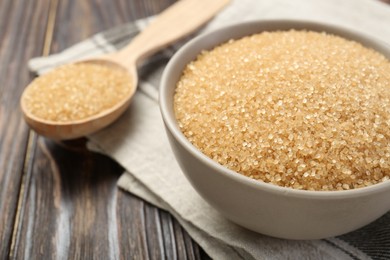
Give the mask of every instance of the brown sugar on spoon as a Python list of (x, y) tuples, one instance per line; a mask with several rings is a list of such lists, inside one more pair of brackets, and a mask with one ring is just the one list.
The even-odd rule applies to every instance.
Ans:
[(172, 5), (161, 13), (126, 46), (118, 51), (90, 58), (53, 72), (53, 74), (43, 75), (44, 79), (38, 79), (28, 86), (21, 98), (21, 106), (24, 117), (28, 125), (39, 134), (53, 139), (64, 140), (79, 138), (96, 132), (111, 124), (123, 114), (130, 104), (138, 83), (137, 66), (148, 57), (176, 41), (188, 35), (198, 29), (229, 3), (229, 0), (217, 0), (211, 1), (201, 0), (182, 0)]
[(131, 77), (129, 73), (98, 64), (78, 63), (74, 64), (65, 65), (34, 80), (24, 94), (23, 100), (25, 109), (33, 116), (43, 120), (59, 122), (68, 122), (80, 120), (96, 115), (113, 107), (117, 104), (125, 100), (133, 90), (132, 81)]

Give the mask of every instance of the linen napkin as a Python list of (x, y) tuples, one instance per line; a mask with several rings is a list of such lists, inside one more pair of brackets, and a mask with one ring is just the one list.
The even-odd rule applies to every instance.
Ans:
[[(122, 165), (127, 171), (119, 178), (118, 185), (125, 190), (137, 195), (155, 205), (168, 211), (174, 216), (201, 247), (214, 259), (390, 259), (390, 213), (386, 214), (378, 220), (359, 230), (337, 237), (320, 240), (300, 241), (277, 239), (246, 230), (227, 220), (207, 204), (195, 191), (181, 172), (170, 149), (164, 130), (157, 101), (159, 82), (164, 67), (170, 58), (183, 42), (180, 42), (152, 57), (140, 68), (140, 83), (135, 97), (130, 107), (120, 119), (108, 128), (88, 137), (90, 149), (110, 156)], [(225, 25), (245, 20), (262, 19), (302, 19), (340, 25), (360, 31), (390, 43), (390, 6), (375, 0), (298, 0), (294, 1), (284, 0), (235, 0), (204, 28), (200, 33)], [(34, 58), (29, 62), (30, 69), (38, 74), (42, 74), (59, 65), (80, 59), (116, 50), (124, 46), (140, 31), (145, 27), (150, 19), (144, 19), (133, 23), (126, 24), (98, 34), (57, 54), (46, 57)]]

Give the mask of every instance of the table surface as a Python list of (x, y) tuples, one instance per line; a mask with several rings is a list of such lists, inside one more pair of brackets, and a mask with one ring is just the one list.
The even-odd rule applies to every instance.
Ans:
[(65, 0), (0, 0), (0, 192), (0, 259), (51, 259), (55, 258), (88, 259), (113, 259), (117, 258), (134, 259), (164, 258), (169, 259), (208, 259), (207, 255), (189, 236), (170, 214), (151, 205), (139, 198), (117, 188), (116, 183), (123, 170), (117, 163), (105, 156), (88, 151), (85, 147), (85, 140), (81, 139), (65, 143), (57, 143), (39, 136), (30, 130), (22, 118), (19, 106), (20, 96), (24, 88), (34, 77), (28, 70), (27, 63), (30, 58), (58, 52), (100, 31), (141, 18), (159, 13), (177, 0), (121, 0), (105, 1), (93, 0), (87, 1)]
[(0, 259), (51, 259), (55, 258), (86, 259), (203, 259), (208, 257), (170, 214), (151, 205), (137, 197), (118, 189), (116, 183), (123, 170), (119, 165), (109, 158), (86, 150), (83, 139), (65, 143), (57, 143), (42, 137), (29, 130), (21, 115), (19, 100), (23, 89), (35, 76), (28, 72), (27, 63), (30, 58), (58, 52), (100, 31), (131, 21), (159, 13), (176, 0), (140, 0), (91, 1), (61, 0), (0, 0), (0, 141)]

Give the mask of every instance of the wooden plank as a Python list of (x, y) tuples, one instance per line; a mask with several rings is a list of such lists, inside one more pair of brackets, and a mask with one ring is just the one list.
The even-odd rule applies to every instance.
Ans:
[[(39, 138), (33, 168), (28, 170), (32, 172), (18, 239), (14, 251), (16, 260), (27, 256), (37, 259), (66, 258), (94, 258), (111, 259), (116, 257), (134, 259), (150, 259), (165, 257), (169, 259), (200, 259), (199, 249), (190, 238), (168, 214), (123, 191), (117, 189), (116, 182), (123, 169), (106, 157), (95, 153), (91, 153), (82, 147), (69, 149), (46, 139)], [(175, 231), (172, 226), (177, 226)], [(163, 221), (161, 215), (165, 215)]]
[(144, 208), (145, 202), (134, 196), (120, 189), (117, 194), (117, 213), (116, 217), (117, 225), (117, 233), (118, 253), (121, 259), (149, 259), (148, 247), (145, 229), (145, 223)]
[[(21, 205), (20, 216), (15, 233), (12, 258), (47, 259), (57, 258), (86, 259), (114, 259), (118, 258), (129, 259), (167, 258), (178, 256), (185, 256), (189, 259), (199, 259), (199, 249), (184, 230), (169, 227), (178, 226), (177, 222), (161, 211), (132, 195), (118, 189), (116, 183), (123, 169), (109, 158), (86, 150), (82, 140), (65, 143), (58, 143), (39, 137), (38, 139), (32, 138), (32, 159), (27, 161), (24, 181), (25, 188), (20, 197)], [(99, 31), (146, 16), (155, 14), (173, 2), (173, 0), (157, 1), (127, 1), (123, 0), (111, 1), (68, 1), (60, 0), (56, 12), (54, 30), (51, 41), (51, 52), (55, 53)], [(165, 214), (163, 219), (161, 214)]]
[(8, 0), (4, 1), (0, 1), (0, 72), (0, 145), (1, 149), (0, 158), (0, 239), (1, 243), (0, 250), (0, 259), (5, 259), (10, 252), (14, 223), (18, 209), (18, 198), (21, 187), (23, 172), (25, 153), (28, 141), (28, 128), (22, 119), (19, 107), (19, 98), (24, 87), (29, 83), (31, 76), (27, 69), (27, 62), (29, 58), (41, 55), (45, 32), (48, 12), (49, 0), (35, 1), (23, 0), (17, 1)]
[(111, 254), (115, 253), (114, 245), (110, 240), (114, 223), (112, 216), (115, 216), (115, 195), (117, 190), (116, 181), (122, 170), (118, 165), (112, 163), (110, 159), (102, 155), (91, 153), (83, 148), (75, 149), (68, 149), (51, 141), (39, 137), (34, 163), (30, 169), (32, 173), (20, 229), (20, 234), (14, 249), (15, 258), (19, 259), (28, 256), (34, 259), (52, 259), (58, 257), (62, 259), (70, 258), (75, 259), (99, 258), (106, 259), (111, 258)]

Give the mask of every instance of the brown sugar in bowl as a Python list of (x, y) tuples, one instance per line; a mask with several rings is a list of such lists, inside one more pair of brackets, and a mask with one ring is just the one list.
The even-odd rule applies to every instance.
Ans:
[(183, 74), (177, 84), (174, 103), (175, 113), (180, 129), (192, 144), (209, 157), (228, 168), (256, 180), (296, 189), (315, 190), (345, 190), (369, 186), (389, 179), (390, 167), (389, 127), (390, 117), (390, 61), (382, 55), (355, 42), (330, 34), (301, 30), (290, 30), (260, 33), (229, 41), (201, 54), (184, 68)]
[[(274, 112), (285, 115), (296, 108), (303, 110), (302, 119), (309, 122), (325, 114), (320, 105), (328, 111), (331, 107), (336, 112), (339, 101), (352, 105), (358, 95), (347, 88), (341, 88), (333, 82), (337, 90), (325, 89), (311, 100), (304, 90), (312, 87), (304, 81), (314, 84), (306, 71), (315, 71), (312, 60), (336, 41), (354, 41), (351, 48), (358, 49), (362, 46), (375, 50), (374, 55), (379, 67), (389, 66), (390, 48), (385, 44), (344, 28), (311, 22), (289, 21), (257, 21), (230, 26), (198, 37), (187, 44), (172, 58), (163, 75), (160, 92), (160, 107), (170, 142), (176, 158), (187, 178), (204, 199), (232, 221), (257, 232), (277, 237), (293, 239), (315, 239), (338, 235), (354, 230), (367, 224), (384, 214), (390, 209), (390, 202), (387, 198), (390, 194), (387, 150), (389, 145), (388, 120), (382, 123), (375, 134), (375, 139), (366, 142), (367, 148), (374, 149), (377, 144), (381, 156), (373, 158), (366, 156), (363, 162), (347, 153), (348, 164), (335, 155), (329, 147), (324, 150), (320, 145), (315, 145), (316, 140), (327, 133), (320, 128), (303, 138), (304, 144), (311, 140), (307, 154), (293, 154), (291, 160), (278, 158), (284, 154), (276, 148), (284, 146), (287, 154), (289, 146), (298, 149), (300, 142), (290, 142), (297, 139), (299, 134), (306, 135), (308, 127), (297, 127), (286, 117), (270, 116)], [(292, 80), (281, 81), (281, 72), (295, 69), (293, 65), (300, 53), (283, 56), (283, 46), (291, 46), (290, 54), (299, 49), (282, 41), (272, 49), (271, 43), (275, 34), (289, 33), (294, 35), (285, 37), (285, 42), (302, 40), (301, 46), (323, 36), (332, 37), (328, 42), (320, 38), (318, 51), (308, 50), (306, 54), (308, 67), (299, 71), (303, 73), (304, 82), (300, 85), (294, 82), (296, 89), (289, 91), (279, 88), (267, 87), (273, 79), (282, 85)], [(241, 54), (242, 46), (235, 47), (242, 37), (253, 35), (267, 35), (269, 43), (263, 45), (264, 53)], [(235, 88), (225, 100), (226, 106), (216, 103), (218, 93), (229, 94), (227, 89), (218, 89), (235, 80), (250, 81), (252, 75), (256, 82), (264, 80), (263, 94), (246, 82), (240, 91)], [(379, 102), (381, 97), (388, 103), (389, 86), (384, 82), (380, 89), (360, 89), (367, 95), (376, 95), (377, 101), (376, 108), (386, 117), (387, 105)], [(329, 66), (334, 72), (336, 81), (344, 72), (358, 64), (356, 60), (343, 60), (342, 49), (338, 55), (340, 61), (329, 61)], [(263, 73), (268, 73), (264, 78), (257, 77), (261, 68), (257, 67), (253, 76), (251, 67), (244, 67), (253, 62), (273, 64), (273, 60), (286, 60), (295, 58), (285, 63), (276, 63), (274, 73), (265, 67)], [(226, 68), (221, 69), (220, 82), (216, 83), (207, 78), (207, 73), (191, 76), (191, 70), (209, 69), (210, 74), (218, 72), (218, 66)], [(359, 140), (359, 133), (352, 133), (354, 126), (348, 126), (348, 120), (334, 128), (335, 135), (345, 134), (348, 128), (349, 134)], [(353, 141), (330, 136), (323, 136), (331, 146), (344, 145), (351, 150), (355, 146), (347, 144)], [(350, 117), (364, 121), (365, 107), (364, 101), (356, 103)], [(253, 158), (247, 146), (259, 146), (258, 139), (269, 145)], [(265, 123), (261, 130), (244, 123), (255, 121), (257, 111)], [(230, 130), (236, 130), (225, 143), (220, 140), (216, 131)], [(301, 107), (294, 103), (290, 110), (276, 109), (284, 107), (294, 95), (300, 97)], [(217, 84), (218, 91), (208, 93), (201, 86), (203, 80), (207, 84)], [(233, 68), (231, 75), (227, 74), (230, 59), (236, 63), (241, 59), (241, 69)], [(215, 60), (208, 60), (216, 48), (222, 64), (216, 64)], [(193, 120), (191, 111), (201, 110), (203, 114)], [(235, 105), (256, 98), (261, 100), (247, 105)], [(373, 175), (361, 174), (355, 169), (365, 169)], [(370, 70), (364, 77), (374, 77), (375, 70)], [(216, 47), (226, 42), (232, 49)], [(357, 51), (355, 58), (364, 57), (364, 52)], [(326, 166), (311, 164), (321, 161), (327, 162)], [(252, 127), (252, 136), (244, 133)], [(223, 57), (230, 51), (239, 53)], [(212, 65), (196, 64), (199, 60)], [(297, 66), (304, 64), (305, 59), (298, 61)], [(186, 80), (187, 88), (179, 85)], [(329, 93), (333, 94), (333, 99), (327, 99)], [(311, 103), (312, 109), (303, 109)], [(331, 76), (325, 75), (324, 79), (331, 80)], [(256, 103), (264, 106), (255, 109)], [(247, 73), (241, 79), (239, 73)], [(232, 120), (227, 124), (221, 125), (224, 121)], [(343, 117), (336, 113), (335, 119)], [(219, 117), (221, 121), (209, 120)], [(253, 61), (258, 56), (264, 59)], [(346, 78), (353, 83), (356, 79)], [(326, 97), (322, 101), (317, 97)], [(266, 109), (268, 103), (272, 109)], [(240, 120), (247, 117), (252, 120)]]

